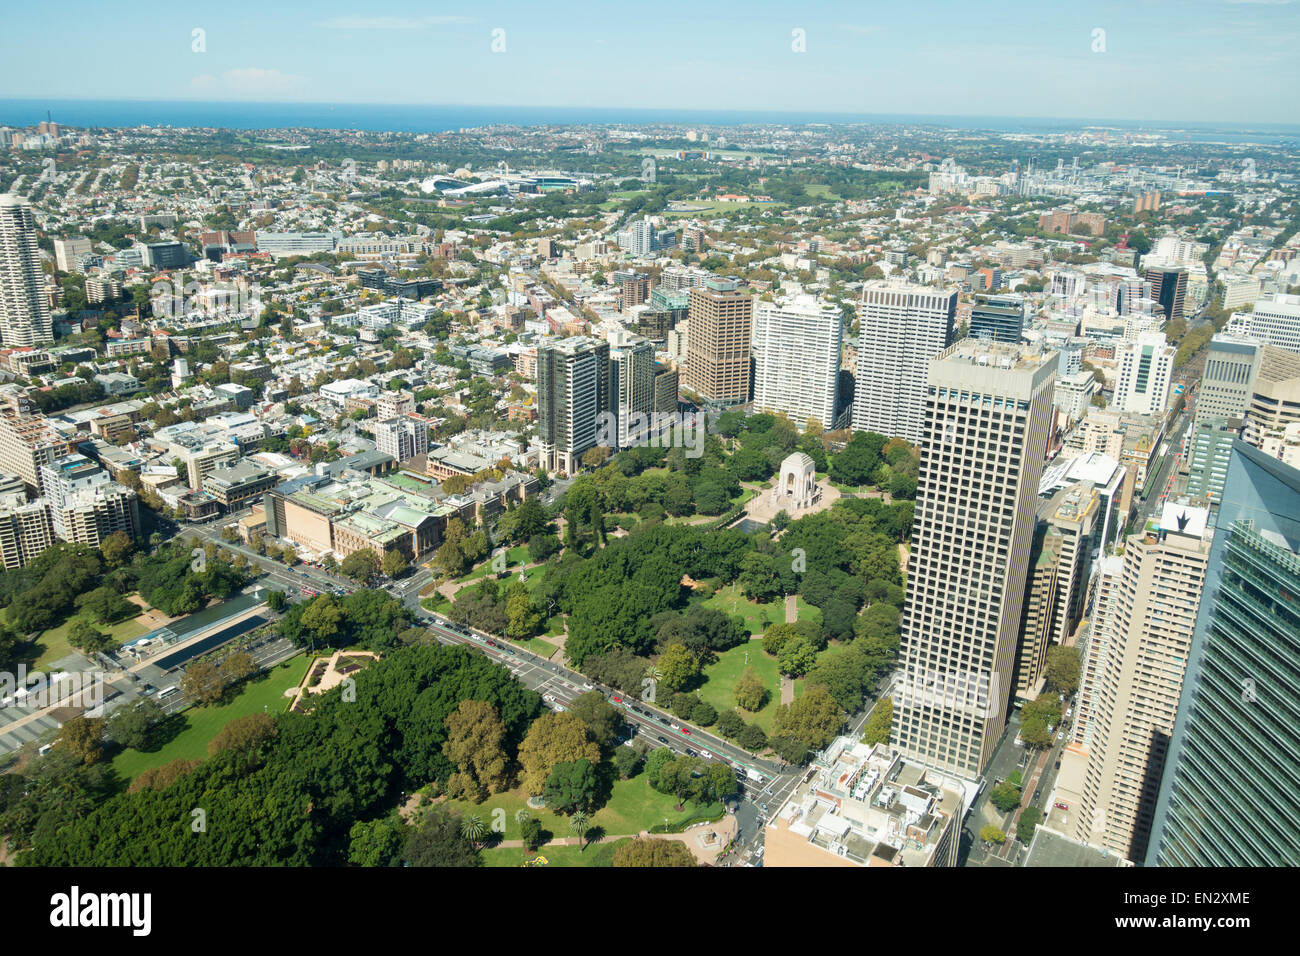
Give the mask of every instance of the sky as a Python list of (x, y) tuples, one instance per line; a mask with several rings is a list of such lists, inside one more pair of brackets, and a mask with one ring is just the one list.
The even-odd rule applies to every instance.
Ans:
[(750, 110), (1300, 124), (1300, 0), (1122, 0), (1118, 2), (1068, 2), (1064, 0), (870, 0), (819, 2), (637, 0), (443, 3), (396, 0), (259, 0), (228, 0), (204, 5), (138, 0), (123, 4), (89, 0), (24, 3), (7, 0), (0, 38), (0, 98), (117, 99)]

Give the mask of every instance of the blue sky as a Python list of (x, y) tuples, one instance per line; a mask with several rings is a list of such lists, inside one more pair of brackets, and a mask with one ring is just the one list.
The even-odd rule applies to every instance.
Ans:
[[(1300, 123), (1300, 3), (1293, 0), (1125, 0), (1121, 2), (892, 0), (714, 3), (709, 0), (599, 3), (529, 2), (420, 3), (382, 0), (349, 3), (227, 0), (203, 6), (177, 3), (31, 2), (18, 9), (11, 0), (0, 34), (0, 98), (176, 99), (714, 109)], [(205, 52), (193, 52), (195, 29), (204, 31)], [(804, 52), (795, 52), (798, 30), (802, 30)]]

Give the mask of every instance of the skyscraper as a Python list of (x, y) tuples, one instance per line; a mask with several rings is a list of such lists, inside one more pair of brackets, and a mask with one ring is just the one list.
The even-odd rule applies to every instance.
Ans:
[(610, 412), (617, 416), (617, 445), (610, 447), (625, 448), (644, 443), (648, 439), (655, 407), (655, 366), (653, 345), (643, 337), (620, 331), (609, 336)]
[(926, 365), (952, 343), (957, 290), (943, 290), (896, 281), (880, 280), (865, 284), (861, 303), (857, 372), (852, 420), (853, 429), (872, 431), (916, 443), (921, 440), (925, 415)]
[(1062, 760), (1084, 762), (1081, 782), (1064, 766), (1056, 796), (1071, 807), (1076, 839), (1120, 853), (1131, 860), (1143, 858), (1158, 786), (1174, 721), (1209, 553), (1208, 509), (1186, 503), (1167, 503), (1158, 522), (1127, 539), (1120, 579), (1115, 586), (1103, 669), (1090, 675), (1090, 715), (1089, 742)]
[(53, 342), (51, 312), (44, 290), (44, 282), (34, 218), (30, 204), (15, 194), (2, 194), (0, 198), (0, 339), (5, 347), (27, 347)]
[(1261, 298), (1254, 303), (1251, 311), (1233, 313), (1226, 326), (1226, 331), (1255, 338), (1268, 344), (1293, 352), (1300, 352), (1300, 295), (1275, 293)]
[(571, 474), (579, 467), (582, 453), (596, 446), (601, 413), (610, 411), (609, 344), (589, 337), (580, 336), (539, 344), (537, 360), (538, 406), (537, 432), (542, 467)]
[(1239, 441), (1234, 447), (1197, 618), (1146, 861), (1149, 866), (1300, 866), (1300, 812), (1294, 795), (1300, 791), (1300, 697), (1295, 666), (1300, 657), (1300, 472)]
[(750, 400), (750, 371), (754, 300), (750, 292), (739, 289), (733, 280), (710, 279), (702, 286), (690, 288), (689, 331), (687, 338), (687, 357), (682, 386), (695, 393), (708, 403), (720, 406), (743, 404)]
[(924, 429), (900, 652), (903, 682), (895, 697), (893, 745), (918, 762), (972, 778), (982, 770), (1002, 734), (1013, 676), (1026, 577), (1038, 503), (1037, 495), (1049, 429), (1056, 355), (1021, 347), (965, 339), (930, 362), (924, 397)]
[(1146, 281), (1150, 283), (1152, 298), (1157, 302), (1167, 321), (1182, 318), (1187, 285), (1188, 271), (1184, 268), (1161, 265), (1147, 266), (1145, 273)]
[(1014, 344), (1020, 341), (1024, 318), (1024, 302), (1019, 296), (989, 296), (977, 296), (971, 311), (968, 333), (971, 338), (988, 338), (996, 341)]
[(1252, 392), (1262, 356), (1263, 346), (1257, 339), (1226, 333), (1218, 333), (1211, 339), (1198, 392), (1195, 419), (1196, 425), (1209, 418), (1243, 419), (1249, 406)]
[(1170, 390), (1176, 349), (1168, 343), (1162, 332), (1140, 334), (1135, 341), (1122, 347), (1118, 352), (1119, 370), (1113, 405), (1114, 409), (1131, 414), (1152, 415), (1162, 414), (1166, 407)]
[(835, 428), (838, 408), (838, 389), (842, 342), (842, 318), (838, 310), (806, 294), (775, 303), (759, 300), (755, 306), (753, 341), (755, 368), (754, 405), (756, 410), (784, 413), (801, 429), (812, 418), (828, 430)]

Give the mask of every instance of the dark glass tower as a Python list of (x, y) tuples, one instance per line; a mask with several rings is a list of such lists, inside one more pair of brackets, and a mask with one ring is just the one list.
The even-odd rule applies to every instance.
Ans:
[(1300, 866), (1300, 861), (1300, 731), (1300, 537), (1300, 472), (1237, 440), (1230, 461), (1179, 708), (1157, 805), (1147, 864), (1169, 866)]

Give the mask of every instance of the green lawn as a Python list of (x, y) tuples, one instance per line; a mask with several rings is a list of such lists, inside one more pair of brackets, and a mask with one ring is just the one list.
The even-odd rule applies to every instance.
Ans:
[[(29, 664), (30, 670), (45, 669), (55, 662), (73, 653), (75, 649), (68, 643), (68, 635), (74, 623), (84, 615), (74, 614), (61, 625), (43, 632), (29, 648), (28, 652), (36, 655), (36, 660)], [(119, 645), (123, 642), (146, 633), (145, 627), (133, 618), (113, 625), (105, 625), (95, 624), (97, 629), (110, 635)], [(2, 612), (7, 621), (8, 607)]]
[(526, 860), (544, 857), (549, 867), (611, 867), (614, 853), (625, 840), (617, 840), (590, 845), (581, 850), (577, 846), (559, 845), (545, 845), (535, 852), (520, 848), (505, 847), (485, 849), (482, 853), (484, 867), (520, 867)]
[[(508, 550), (505, 555), (507, 564), (506, 570), (520, 567), (529, 562), (527, 545), (519, 545)], [(473, 570), (460, 578), (456, 579), (458, 582), (465, 583), (476, 581), (493, 572), (492, 559), (490, 555), (486, 560)]]
[[(719, 813), (723, 809), (719, 803), (698, 807), (688, 802), (681, 811), (674, 810), (675, 798), (652, 790), (643, 772), (631, 780), (615, 780), (609, 802), (592, 816), (590, 825), (602, 827), (608, 836), (634, 835), (655, 825), (680, 823), (706, 812)], [(515, 820), (516, 811), (526, 808), (527, 796), (521, 788), (490, 796), (481, 804), (476, 805), (463, 800), (447, 800), (446, 805), (460, 815), (477, 814), (490, 828), (496, 810), (503, 810), (505, 827), (502, 838), (508, 840), (520, 839), (519, 827)], [(527, 809), (554, 838), (572, 837), (567, 819), (547, 809)], [(544, 848), (541, 854), (549, 856)]]
[(779, 600), (765, 604), (759, 604), (745, 597), (737, 585), (734, 583), (720, 588), (715, 594), (699, 603), (704, 606), (720, 610), (730, 615), (743, 616), (750, 634), (762, 634), (770, 624), (784, 622), (784, 602)]
[(311, 659), (306, 655), (299, 655), (279, 665), (270, 672), (256, 676), (242, 685), (236, 696), (227, 703), (192, 707), (180, 714), (186, 726), (179, 734), (158, 750), (149, 753), (126, 748), (112, 760), (112, 766), (123, 779), (131, 779), (145, 770), (163, 765), (177, 759), (206, 759), (208, 742), (232, 720), (264, 709), (268, 712), (284, 712), (290, 700), (284, 696), (285, 690), (299, 685), (306, 672)]
[[(760, 641), (751, 641), (744, 645), (738, 646), (718, 655), (718, 659), (703, 669), (705, 682), (697, 691), (698, 695), (720, 712), (735, 708), (746, 722), (756, 724), (766, 732), (770, 732), (772, 722), (780, 703), (780, 674), (776, 659), (763, 654)], [(737, 708), (734, 697), (734, 686), (747, 667), (752, 667), (760, 677), (769, 693), (768, 703), (755, 714)], [(796, 694), (800, 690), (796, 684)]]

